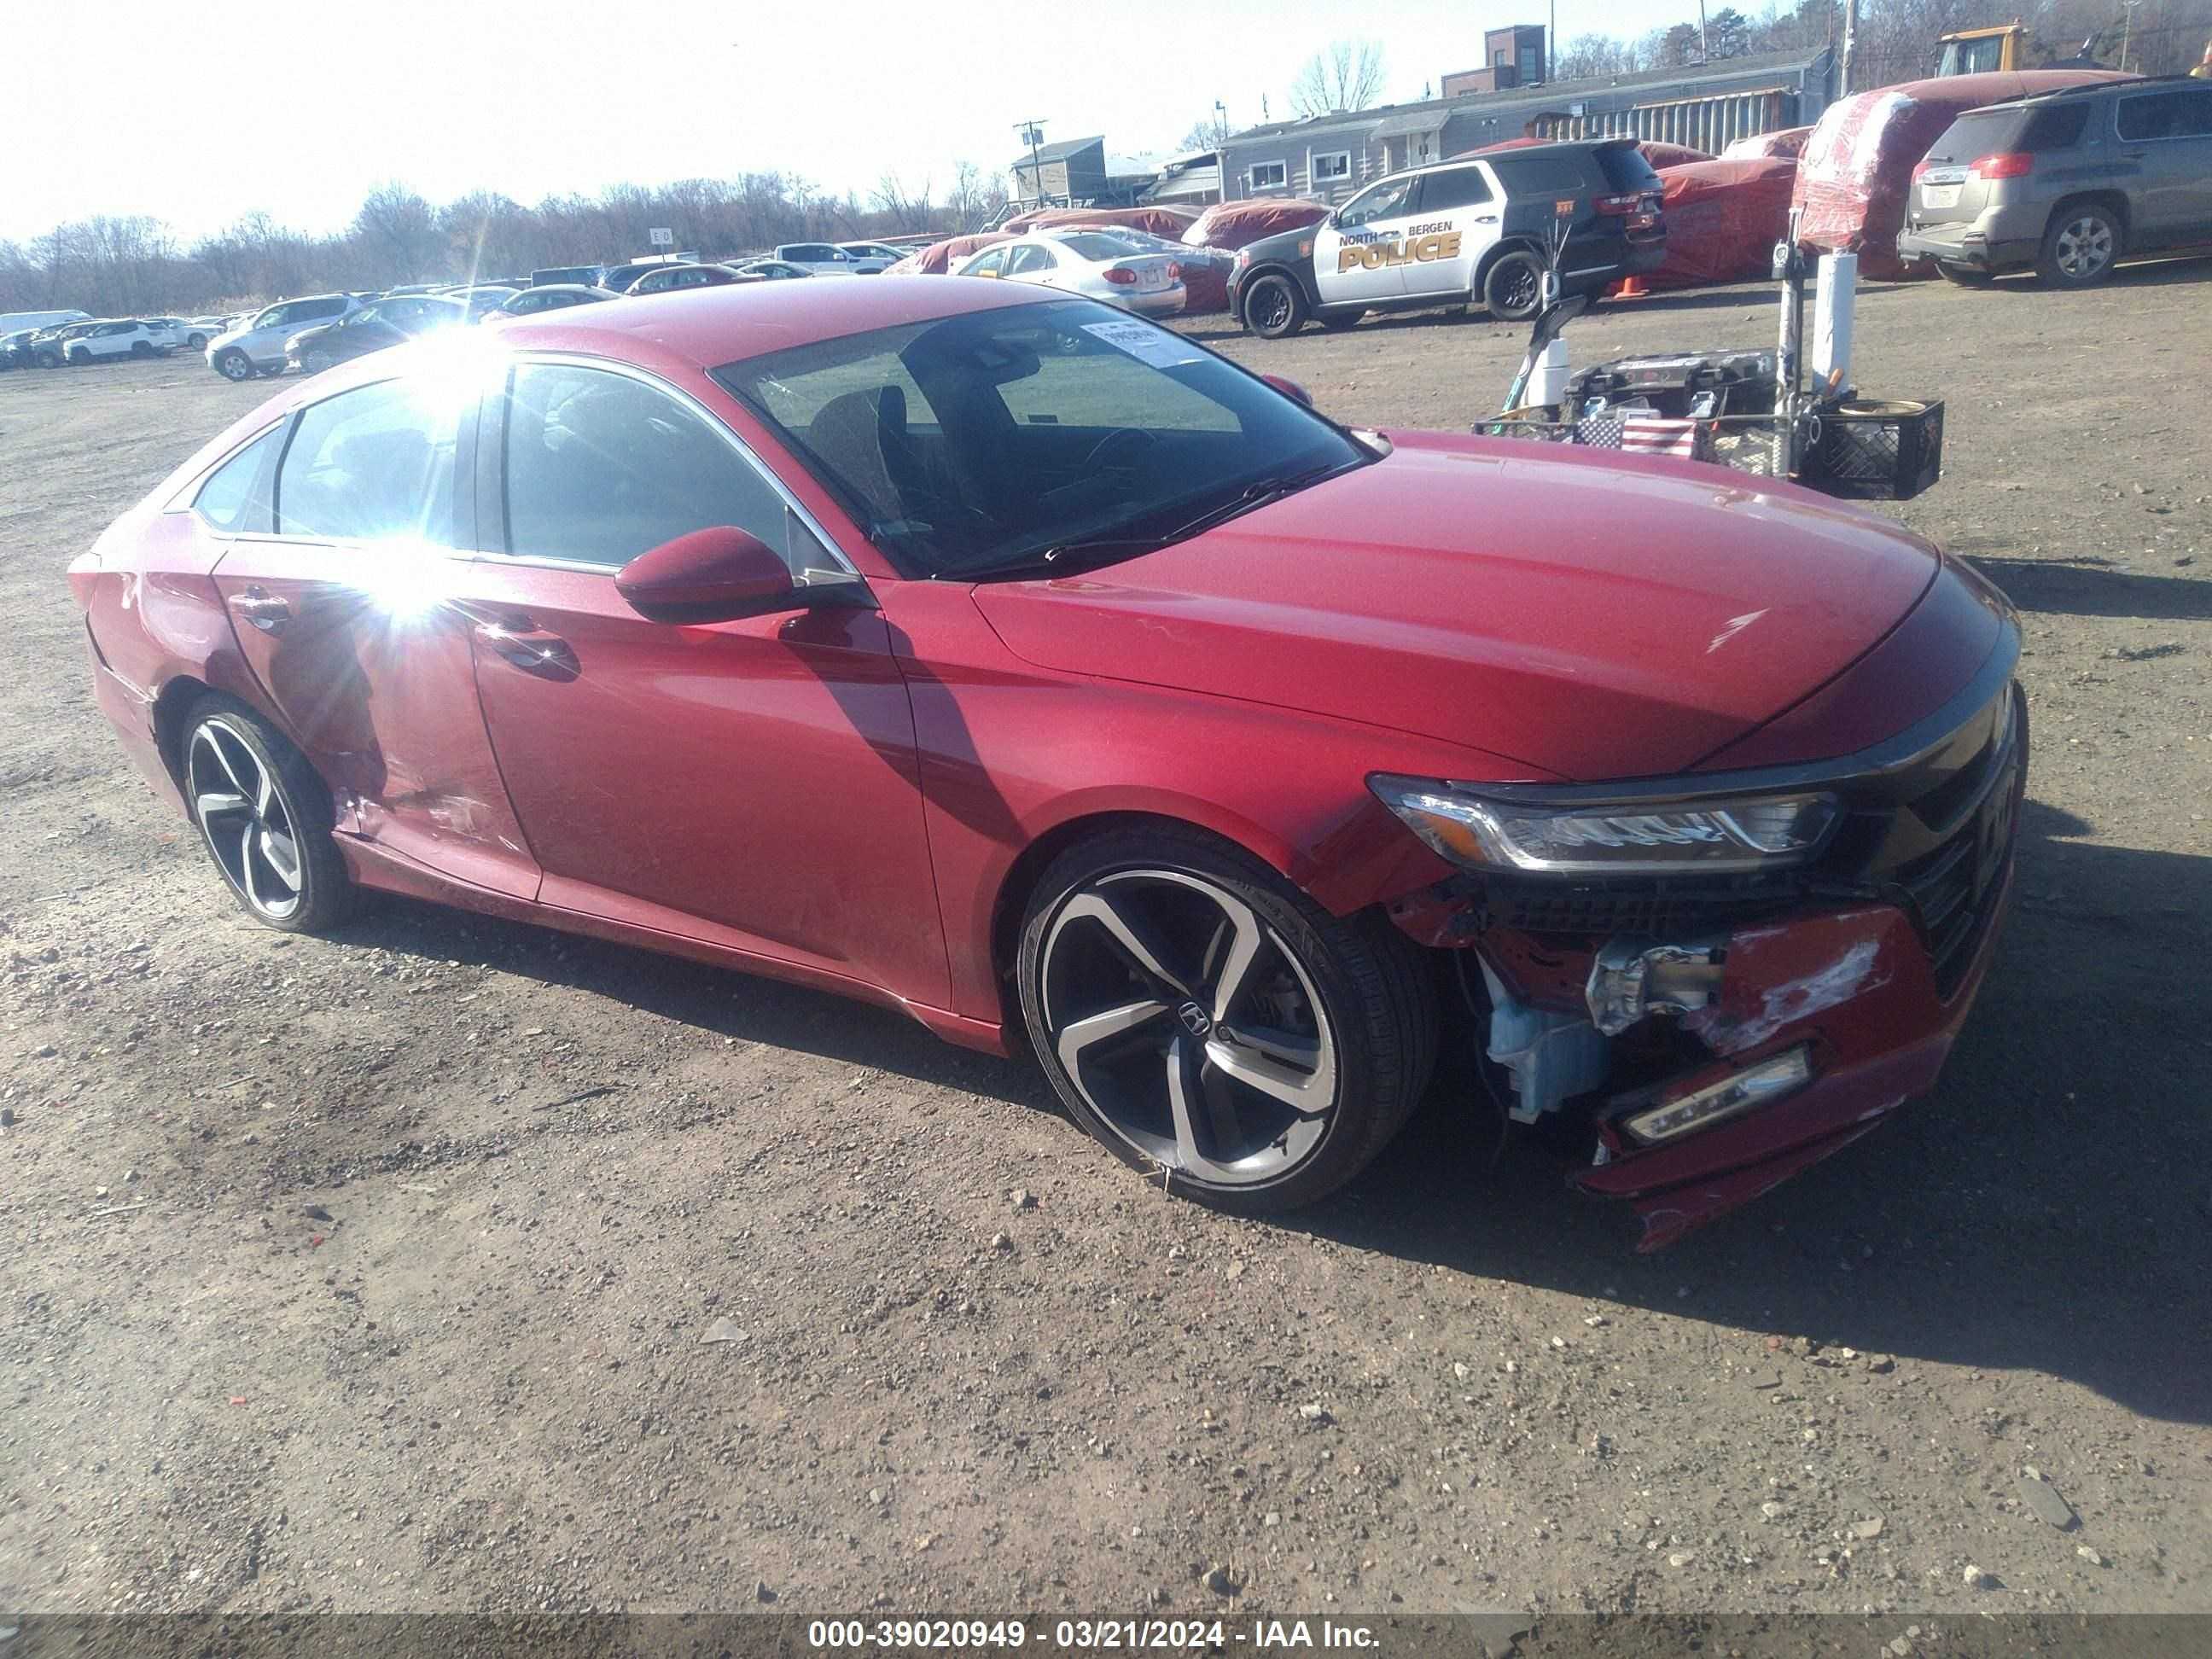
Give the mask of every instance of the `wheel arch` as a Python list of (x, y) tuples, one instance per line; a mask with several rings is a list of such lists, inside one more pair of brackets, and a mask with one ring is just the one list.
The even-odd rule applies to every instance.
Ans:
[(1290, 282), (1303, 296), (1310, 310), (1320, 304), (1317, 288), (1309, 274), (1302, 275), (1296, 266), (1282, 259), (1273, 259), (1253, 267), (1244, 274), (1238, 286), (1237, 317), (1240, 325), (1249, 326), (1244, 319), (1244, 307), (1254, 286), (1265, 276), (1280, 276)]
[(1522, 234), (1501, 238), (1485, 251), (1480, 258), (1472, 279), (1470, 298), (1479, 300), (1491, 271), (1501, 258), (1510, 252), (1525, 252), (1542, 259), (1544, 250), (1532, 239)]
[(2063, 197), (2054, 204), (2045, 221), (2045, 236), (2068, 209), (2086, 205), (2098, 206), (2111, 213), (2118, 225), (2122, 234), (2121, 253), (2124, 253), (2132, 227), (2128, 200), (2124, 191), (2109, 188), (2094, 188), (2073, 191)]
[(1020, 1030), (1022, 1019), (1014, 976), (1023, 920), (1042, 878), (1053, 862), (1073, 846), (1104, 833), (1153, 828), (1187, 834), (1194, 831), (1219, 841), (1224, 847), (1257, 859), (1294, 884), (1298, 883), (1291, 849), (1259, 827), (1195, 802), (1182, 810), (1165, 810), (1165, 803), (1149, 806), (1098, 806), (1076, 811), (1037, 835), (1014, 857), (997, 886), (989, 918), (988, 938), (993, 977), (999, 988), (1001, 1014), (1009, 1033)]

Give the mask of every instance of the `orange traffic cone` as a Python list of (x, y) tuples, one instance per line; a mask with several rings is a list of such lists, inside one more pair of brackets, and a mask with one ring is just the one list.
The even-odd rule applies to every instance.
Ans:
[(1632, 276), (1623, 279), (1616, 287), (1614, 297), (1622, 299), (1647, 297), (1650, 291), (1643, 279), (1638, 276)]

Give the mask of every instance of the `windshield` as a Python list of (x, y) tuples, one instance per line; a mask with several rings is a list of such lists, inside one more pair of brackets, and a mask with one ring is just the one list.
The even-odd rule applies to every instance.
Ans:
[(1322, 418), (1173, 332), (1086, 300), (976, 312), (824, 341), (724, 366), (714, 377), (774, 427), (795, 455), (902, 569), (922, 575), (976, 577), (1080, 543), (1169, 535), (1198, 516), (1229, 507), (1261, 486), (1306, 482), (1372, 458)]

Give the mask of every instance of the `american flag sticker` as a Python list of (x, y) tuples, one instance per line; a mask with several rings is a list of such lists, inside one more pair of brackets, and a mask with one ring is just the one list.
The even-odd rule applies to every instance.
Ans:
[(1625, 453), (1674, 456), (1682, 459), (1695, 459), (1697, 423), (1694, 420), (1633, 415), (1623, 418), (1620, 447)]

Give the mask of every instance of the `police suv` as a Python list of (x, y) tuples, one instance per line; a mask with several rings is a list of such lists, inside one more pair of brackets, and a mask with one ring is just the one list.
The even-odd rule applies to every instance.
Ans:
[(1480, 301), (1500, 321), (1526, 320), (1540, 308), (1546, 247), (1560, 222), (1568, 227), (1560, 269), (1564, 293), (1594, 293), (1620, 278), (1656, 270), (1666, 251), (1661, 182), (1632, 137), (1543, 144), (1496, 151), (1392, 174), (1355, 195), (1324, 222), (1258, 240), (1238, 252), (1229, 289), (1231, 310), (1248, 331), (1272, 339), (1294, 333), (1311, 317), (1331, 327), (1348, 326), (1368, 311), (1407, 310)]

